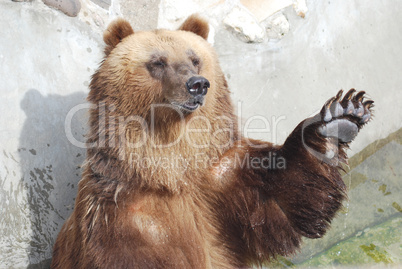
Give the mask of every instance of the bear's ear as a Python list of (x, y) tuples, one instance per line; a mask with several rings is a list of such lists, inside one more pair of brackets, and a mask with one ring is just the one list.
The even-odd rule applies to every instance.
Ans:
[(194, 33), (200, 36), (206, 40), (208, 37), (209, 31), (209, 27), (208, 23), (197, 15), (193, 14), (185, 20), (183, 24), (180, 26), (179, 30), (189, 31)]
[(121, 18), (118, 18), (109, 24), (108, 28), (105, 31), (103, 35), (103, 39), (107, 46), (106, 45), (105, 52), (106, 57), (120, 41), (126, 37), (134, 33), (134, 32), (129, 22)]

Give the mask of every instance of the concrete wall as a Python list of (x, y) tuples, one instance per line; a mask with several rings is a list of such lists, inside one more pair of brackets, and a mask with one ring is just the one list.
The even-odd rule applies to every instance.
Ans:
[[(84, 104), (91, 75), (101, 61), (103, 46), (101, 35), (108, 23), (119, 15), (131, 21), (135, 30), (161, 27), (174, 29), (191, 13), (198, 12), (210, 21), (212, 31), (210, 40), (217, 50), (233, 94), (233, 99), (244, 123), (253, 116), (255, 120), (247, 122), (254, 128), (270, 127), (269, 131), (257, 131), (248, 135), (281, 144), (299, 121), (320, 109), (323, 103), (340, 89), (354, 88), (367, 91), (376, 104), (375, 120), (362, 131), (349, 153), (355, 155), (372, 143), (400, 129), (402, 124), (401, 91), (402, 43), (401, 18), (402, 2), (397, 0), (379, 1), (325, 1), (311, 0), (306, 2), (308, 11), (301, 0), (293, 6), (289, 3), (276, 6), (279, 1), (244, 1), (154, 0), (150, 1), (98, 0), (82, 0), (76, 10), (77, 16), (71, 17), (58, 10), (51, 8), (38, 0), (30, 2), (16, 2), (0, 0), (0, 148), (0, 268), (37, 268), (46, 267), (56, 235), (72, 210), (80, 176), (80, 166), (85, 157), (85, 149), (76, 145), (85, 140), (87, 114), (83, 109), (74, 114), (68, 113), (80, 104)], [(239, 26), (236, 20), (230, 22), (230, 14), (239, 8), (245, 19)], [(259, 4), (266, 8), (266, 13), (260, 11)], [(60, 1), (67, 5), (71, 1)], [(65, 126), (71, 123), (71, 129)]]

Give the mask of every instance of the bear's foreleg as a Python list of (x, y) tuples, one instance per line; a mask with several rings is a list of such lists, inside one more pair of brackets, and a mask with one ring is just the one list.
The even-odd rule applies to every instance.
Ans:
[(356, 93), (352, 88), (341, 101), (342, 91), (325, 103), (319, 114), (300, 123), (281, 147), (258, 141), (252, 142), (253, 146), (244, 142), (240, 145), (231, 149), (222, 157), (232, 161), (225, 167), (215, 167), (213, 171), (215, 178), (226, 185), (221, 195), (222, 201), (220, 208), (222, 219), (222, 232), (228, 239), (230, 249), (234, 252), (241, 263), (261, 263), (277, 255), (289, 255), (299, 248), (301, 237), (316, 238), (322, 237), (346, 196), (346, 188), (339, 172), (342, 163), (347, 163), (347, 157), (344, 150), (355, 137), (364, 124), (370, 120), (373, 101), (363, 102), (364, 92)]

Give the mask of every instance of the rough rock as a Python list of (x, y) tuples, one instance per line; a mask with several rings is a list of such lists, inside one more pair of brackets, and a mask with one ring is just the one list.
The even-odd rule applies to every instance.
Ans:
[(108, 10), (110, 8), (111, 4), (111, 0), (91, 0), (91, 1), (104, 9)]
[(273, 39), (277, 40), (281, 39), (289, 32), (290, 26), (288, 21), (284, 14), (280, 12), (278, 12), (266, 19), (265, 21), (261, 22), (261, 25), (265, 27), (268, 39)]
[(224, 25), (234, 33), (242, 40), (245, 42), (250, 43), (259, 42), (257, 43), (263, 42), (265, 35), (264, 30), (258, 23), (254, 16), (243, 7), (239, 6), (235, 6), (232, 10), (226, 17), (223, 21)]
[(304, 18), (308, 10), (305, 0), (294, 0), (293, 2), (293, 6), (295, 11), (297, 15), (303, 18)]
[(43, 0), (44, 3), (49, 6), (57, 9), (61, 11), (67, 15), (73, 17), (77, 16), (81, 8), (81, 4), (79, 0)]
[(280, 10), (289, 6), (293, 4), (293, 0), (240, 0), (241, 4), (247, 8), (256, 18), (259, 22), (261, 22)]

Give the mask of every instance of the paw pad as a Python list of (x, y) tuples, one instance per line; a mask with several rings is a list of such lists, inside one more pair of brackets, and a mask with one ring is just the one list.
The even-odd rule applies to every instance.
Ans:
[(320, 113), (323, 124), (318, 127), (318, 132), (325, 137), (333, 137), (338, 139), (343, 142), (349, 142), (353, 140), (361, 127), (371, 119), (372, 113), (371, 109), (373, 106), (374, 101), (370, 100), (363, 102), (365, 96), (365, 92), (361, 91), (355, 94), (356, 90), (351, 88), (345, 95), (341, 101), (341, 99), (343, 92), (341, 89), (336, 96), (328, 100), (324, 105)]

